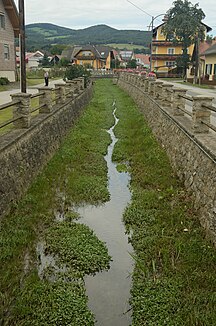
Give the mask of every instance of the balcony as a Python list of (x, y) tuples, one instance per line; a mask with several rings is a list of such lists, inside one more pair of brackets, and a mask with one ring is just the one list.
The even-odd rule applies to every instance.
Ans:
[(174, 54), (152, 54), (152, 60), (162, 60), (171, 61), (175, 61), (179, 56), (180, 58), (181, 54), (176, 55)]
[(171, 47), (181, 46), (182, 43), (181, 42), (175, 43), (175, 46), (174, 43), (172, 41), (158, 40), (153, 40), (152, 43), (153, 46), (173, 46)]

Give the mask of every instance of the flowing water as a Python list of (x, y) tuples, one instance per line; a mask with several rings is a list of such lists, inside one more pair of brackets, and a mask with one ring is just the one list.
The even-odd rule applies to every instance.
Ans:
[(87, 294), (89, 298), (89, 307), (95, 315), (97, 321), (96, 325), (101, 326), (126, 326), (131, 324), (131, 314), (129, 302), (131, 282), (131, 275), (133, 268), (133, 262), (130, 253), (132, 253), (132, 247), (128, 242), (128, 238), (125, 234), (125, 229), (122, 220), (123, 212), (130, 200), (131, 196), (128, 186), (130, 178), (129, 174), (125, 172), (118, 173), (115, 165), (112, 161), (112, 154), (114, 146), (117, 140), (114, 134), (113, 130), (118, 121), (115, 115), (115, 109), (113, 113), (115, 120), (114, 126), (108, 131), (111, 137), (112, 142), (108, 148), (108, 152), (105, 158), (107, 162), (108, 170), (109, 183), (110, 201), (104, 205), (99, 207), (91, 206), (80, 207), (78, 211), (81, 216), (80, 222), (86, 224), (94, 231), (98, 238), (106, 243), (109, 253), (112, 257), (111, 267), (109, 271), (98, 273), (94, 276), (86, 276), (85, 281)]

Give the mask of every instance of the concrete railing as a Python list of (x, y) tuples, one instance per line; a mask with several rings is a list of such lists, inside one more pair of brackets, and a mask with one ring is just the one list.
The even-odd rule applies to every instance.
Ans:
[[(92, 93), (92, 83), (88, 84), (85, 89), (83, 77), (75, 80), (60, 84), (55, 85), (55, 88), (41, 87), (37, 95), (23, 94), (21, 93), (12, 95), (13, 115), (14, 117), (12, 122), (14, 127), (6, 133), (1, 135), (0, 150), (0, 217), (4, 216), (9, 210), (12, 204), (20, 199), (37, 174), (48, 161), (58, 148), (65, 136), (90, 100)], [(31, 101), (36, 101), (36, 98), (38, 103), (32, 108)], [(34, 116), (33, 113), (39, 113)]]
[[(46, 114), (50, 113), (57, 108), (65, 105), (76, 97), (83, 92), (84, 88), (84, 78), (80, 77), (65, 83), (55, 84), (55, 88), (45, 87), (40, 87), (37, 94), (33, 95), (26, 93), (16, 93), (11, 95), (12, 101), (8, 103), (1, 105), (0, 108), (1, 112), (7, 111), (11, 109), (12, 115), (13, 117), (10, 119), (4, 119), (0, 124), (0, 129), (1, 129), (9, 125), (13, 126), (15, 129), (26, 128), (30, 128), (32, 119), (36, 112), (40, 114)], [(37, 98), (39, 99), (38, 104), (34, 105), (31, 103)]]
[(212, 102), (214, 98), (205, 96), (186, 96), (186, 89), (177, 88), (170, 84), (156, 80), (152, 80), (130, 73), (122, 72), (119, 76), (117, 84), (127, 92), (133, 98), (140, 108), (157, 139), (165, 149), (176, 173), (183, 182), (187, 190), (193, 194), (194, 200), (194, 206), (199, 213), (201, 223), (216, 245), (216, 138), (216, 109)]

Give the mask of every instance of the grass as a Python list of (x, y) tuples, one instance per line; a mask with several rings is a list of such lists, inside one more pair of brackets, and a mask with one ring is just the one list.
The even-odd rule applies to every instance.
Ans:
[(131, 302), (133, 310), (133, 326), (145, 325), (215, 325), (216, 317), (216, 281), (215, 276), (216, 256), (215, 247), (205, 238), (205, 234), (192, 207), (192, 200), (176, 177), (166, 154), (158, 143), (132, 99), (123, 93), (116, 98), (117, 115), (120, 120), (115, 130), (116, 136), (120, 139), (114, 148), (113, 159), (121, 164), (128, 162), (131, 175), (131, 181), (132, 199), (131, 203), (124, 212), (124, 222), (128, 233), (132, 234), (130, 240), (134, 249), (133, 257), (135, 262), (135, 267), (133, 275), (133, 284), (131, 292)]
[[(114, 149), (113, 158), (117, 163), (120, 171), (129, 170), (131, 174), (132, 201), (124, 213), (124, 222), (128, 233), (132, 230), (129, 237), (134, 249), (133, 257), (135, 264), (131, 294), (131, 304), (133, 308), (133, 325), (176, 325), (215, 325), (216, 315), (216, 286), (215, 273), (216, 255), (215, 250), (205, 237), (204, 232), (192, 207), (192, 200), (175, 176), (168, 158), (148, 127), (142, 115), (131, 98), (112, 84), (111, 80), (96, 81), (94, 98), (80, 119), (68, 135), (61, 147), (35, 181), (23, 199), (1, 223), (0, 249), (1, 319), (4, 325), (94, 325), (94, 317), (88, 309), (86, 296), (82, 278), (84, 274), (93, 274), (99, 270), (109, 268), (109, 256), (106, 248), (95, 236), (90, 229), (74, 221), (78, 217), (73, 211), (73, 206), (88, 203), (95, 205), (107, 201), (109, 197), (107, 186), (107, 169), (104, 158), (110, 138), (106, 130), (115, 122), (112, 113), (112, 102), (115, 98), (117, 109), (116, 113), (120, 120), (115, 129), (116, 134), (119, 139)], [(66, 272), (58, 272), (56, 282), (49, 282), (49, 275), (53, 276), (53, 269), (48, 269), (44, 275), (43, 280), (39, 278), (36, 269), (38, 258), (34, 248), (39, 241), (46, 241), (46, 252), (54, 255), (60, 266), (67, 266)], [(57, 212), (66, 217), (65, 222), (56, 222), (54, 217)]]
[[(0, 320), (5, 325), (81, 325), (93, 325), (94, 318), (87, 307), (87, 300), (82, 280), (83, 275), (95, 273), (100, 270), (109, 268), (110, 257), (104, 244), (100, 242), (90, 229), (73, 221), (73, 206), (87, 203), (95, 205), (106, 201), (110, 198), (107, 187), (107, 167), (104, 159), (110, 139), (109, 135), (106, 131), (114, 122), (112, 111), (112, 95), (104, 96), (104, 87), (96, 84), (94, 98), (67, 137), (61, 147), (40, 174), (21, 201), (14, 206), (10, 214), (1, 221), (0, 249), (0, 287), (1, 291), (0, 298)], [(66, 265), (67, 269), (64, 273), (57, 273), (57, 279), (55, 283), (48, 282), (47, 273), (41, 280), (38, 275), (36, 267), (39, 262), (35, 249), (38, 242), (46, 240), (46, 251), (54, 255), (59, 265)], [(56, 222), (54, 217), (57, 211), (66, 217), (65, 223)], [(70, 283), (64, 284), (65, 278)], [(49, 270), (48, 275), (54, 272)]]

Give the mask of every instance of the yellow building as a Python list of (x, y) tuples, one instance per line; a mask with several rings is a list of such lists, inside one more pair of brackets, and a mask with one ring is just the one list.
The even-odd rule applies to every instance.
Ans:
[(66, 57), (71, 63), (74, 63), (78, 65), (81, 65), (87, 68), (96, 69), (94, 70), (103, 69), (110, 69), (111, 67), (111, 62), (114, 57), (112, 49), (106, 46), (105, 46), (84, 45), (86, 46), (76, 46), (65, 51), (63, 51), (62, 56)]
[[(178, 45), (174, 45), (172, 41), (167, 41), (165, 36), (162, 31), (163, 27), (165, 23), (163, 23), (153, 29), (152, 50), (152, 71), (156, 71), (159, 76), (161, 75), (164, 76), (172, 75), (172, 73), (176, 67), (176, 59), (180, 56), (182, 55), (182, 46), (180, 42)], [(188, 49), (188, 54), (189, 54), (191, 58), (194, 51), (194, 44), (192, 44)], [(211, 28), (204, 24), (203, 25), (205, 28), (206, 32), (210, 31), (212, 29)]]
[(205, 57), (204, 75), (207, 77), (205, 78), (211, 80), (216, 80), (216, 44), (214, 44), (206, 50), (203, 54)]

